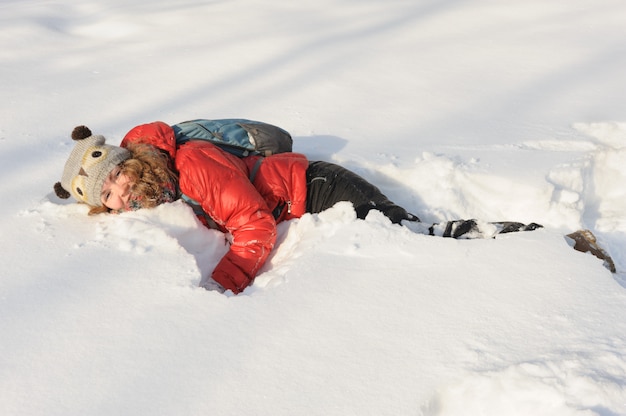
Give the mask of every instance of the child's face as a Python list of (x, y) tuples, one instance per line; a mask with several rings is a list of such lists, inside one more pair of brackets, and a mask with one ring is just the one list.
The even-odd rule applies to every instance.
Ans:
[(112, 210), (118, 210), (126, 208), (129, 200), (131, 183), (127, 175), (123, 174), (120, 167), (116, 166), (110, 173), (103, 184), (101, 195), (101, 201), (103, 205)]

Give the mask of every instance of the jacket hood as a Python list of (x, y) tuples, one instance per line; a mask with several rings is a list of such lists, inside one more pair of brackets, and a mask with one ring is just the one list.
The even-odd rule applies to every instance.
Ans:
[(125, 148), (130, 143), (146, 143), (154, 146), (168, 153), (172, 160), (174, 160), (176, 155), (176, 139), (174, 131), (170, 125), (160, 121), (156, 121), (150, 123), (137, 126), (130, 130), (125, 136), (120, 146)]

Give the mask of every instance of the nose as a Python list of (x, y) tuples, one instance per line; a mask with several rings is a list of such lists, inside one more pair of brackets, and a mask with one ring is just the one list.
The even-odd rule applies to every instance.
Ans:
[(121, 197), (124, 197), (129, 191), (129, 184), (125, 182), (122, 182), (118, 180), (111, 184), (111, 190), (116, 194)]

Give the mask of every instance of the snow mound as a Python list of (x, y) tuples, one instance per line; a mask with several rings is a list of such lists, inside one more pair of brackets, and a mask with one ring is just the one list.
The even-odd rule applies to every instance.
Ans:
[[(528, 415), (549, 416), (569, 416), (623, 414), (623, 399), (626, 395), (626, 369), (623, 352), (615, 350), (603, 351), (600, 347), (599, 351), (582, 351), (577, 354), (570, 352), (565, 353), (560, 357), (546, 357), (541, 360), (517, 364), (498, 370), (487, 371), (470, 374), (456, 385), (451, 385), (441, 389), (422, 411), (421, 415), (428, 416), (478, 415), (487, 416), (524, 416)], [(606, 365), (601, 368), (594, 368), (594, 362), (601, 362)]]

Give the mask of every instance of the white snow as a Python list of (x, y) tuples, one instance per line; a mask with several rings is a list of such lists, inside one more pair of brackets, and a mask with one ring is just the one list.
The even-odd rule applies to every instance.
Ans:
[[(626, 5), (620, 0), (525, 1), (347, 0), (190, 1), (140, 0), (1, 0), (0, 5), (0, 189), (5, 198), (0, 211), (0, 414), (5, 415), (424, 415), (626, 415), (626, 24)], [(116, 145), (132, 126), (158, 119), (172, 124), (191, 118), (243, 117), (271, 122), (292, 132), (297, 150), (313, 158), (338, 162), (377, 184), (387, 195), (428, 222), (460, 218), (538, 222), (546, 228), (487, 240), (460, 241), (414, 234), (374, 213), (359, 222), (349, 204), (279, 226), (279, 246), (252, 286), (238, 297), (197, 288), (227, 249), (223, 234), (202, 228), (182, 202), (122, 215), (88, 217), (84, 206), (58, 199), (52, 191), (72, 146), (69, 135), (74, 126), (84, 124)], [(614, 259), (619, 273), (611, 274), (596, 257), (573, 250), (563, 235), (581, 228), (591, 229)]]

